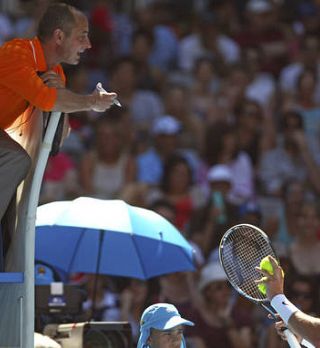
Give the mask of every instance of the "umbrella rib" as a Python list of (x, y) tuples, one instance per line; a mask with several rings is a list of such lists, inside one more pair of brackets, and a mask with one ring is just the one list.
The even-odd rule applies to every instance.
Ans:
[(147, 277), (147, 273), (141, 259), (141, 255), (139, 251), (139, 247), (138, 249), (137, 244), (133, 235), (132, 234), (132, 238), (134, 246), (136, 250), (137, 254), (139, 257), (139, 262), (142, 269), (144, 275), (144, 279), (145, 279), (149, 278)]
[[(132, 238), (134, 246), (139, 257), (139, 261), (141, 268), (142, 268), (145, 279), (148, 279), (148, 276), (145, 268), (142, 261), (141, 255), (137, 246), (137, 243), (132, 234)], [(190, 257), (184, 248), (182, 248), (182, 254), (184, 257), (193, 268), (194, 268), (194, 262), (193, 260), (194, 256), (193, 254), (190, 261)], [(168, 243), (174, 245), (176, 245), (173, 243)], [(161, 274), (165, 274), (167, 273), (163, 273)], [(149, 238), (152, 239), (154, 238)], [(163, 240), (162, 242), (164, 242)], [(168, 273), (170, 273), (169, 271)]]
[(87, 228), (82, 228), (81, 231), (80, 235), (77, 241), (76, 246), (74, 249), (74, 251), (72, 255), (71, 260), (69, 264), (68, 270), (68, 274), (70, 274), (71, 269), (73, 265), (78, 248), (83, 237), (84, 233), (86, 229)]

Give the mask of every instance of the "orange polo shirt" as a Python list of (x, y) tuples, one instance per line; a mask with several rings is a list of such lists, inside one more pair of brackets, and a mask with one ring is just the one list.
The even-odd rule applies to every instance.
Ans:
[[(47, 66), (41, 44), (38, 38), (32, 39), (16, 39), (6, 42), (0, 49), (0, 129), (6, 129), (27, 109), (29, 105), (36, 107), (43, 111), (51, 111), (54, 105), (57, 97), (57, 90), (46, 86), (38, 75), (38, 72), (43, 72), (47, 71)], [(65, 82), (65, 76), (60, 64), (51, 69), (60, 75)]]

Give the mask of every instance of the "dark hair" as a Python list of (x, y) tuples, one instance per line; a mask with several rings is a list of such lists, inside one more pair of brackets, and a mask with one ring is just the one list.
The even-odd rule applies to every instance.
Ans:
[(80, 13), (80, 11), (74, 7), (63, 3), (54, 3), (49, 5), (47, 9), (39, 21), (37, 35), (40, 41), (44, 41), (52, 36), (53, 32), (57, 29), (61, 29), (67, 36), (71, 34), (72, 29), (75, 25), (76, 21), (74, 14), (76, 12)]
[[(224, 137), (230, 134), (234, 134), (235, 130), (235, 127), (229, 124), (224, 121), (218, 121), (213, 123), (207, 127), (205, 137), (204, 154), (204, 158), (206, 162), (210, 167), (218, 163), (219, 163), (219, 157), (224, 149)], [(233, 159), (237, 157), (240, 149), (235, 149), (232, 157)]]
[(196, 59), (194, 64), (193, 71), (195, 74), (198, 71), (201, 65), (206, 63), (210, 65), (214, 73), (215, 71), (215, 65), (214, 61), (211, 57), (207, 56), (204, 55)]
[(137, 62), (132, 56), (128, 55), (124, 55), (116, 58), (112, 61), (108, 68), (108, 72), (111, 78), (122, 66), (123, 66), (127, 64), (131, 65), (136, 75), (138, 66)]
[(309, 75), (311, 75), (313, 79), (315, 85), (317, 81), (317, 73), (316, 69), (312, 68), (305, 68), (299, 75), (296, 82), (296, 86), (299, 91), (301, 88), (302, 82), (305, 77)]
[(159, 199), (154, 201), (148, 208), (151, 210), (156, 211), (156, 210), (161, 208), (165, 208), (175, 213), (176, 213), (176, 209), (174, 205), (168, 200), (164, 198), (159, 198)]
[(299, 130), (303, 130), (304, 128), (304, 124), (302, 116), (298, 111), (294, 110), (289, 110), (285, 112), (284, 112), (280, 120), (280, 129), (282, 132), (288, 129), (290, 124), (289, 118), (290, 119), (294, 118), (296, 122), (296, 128)]
[(150, 31), (142, 29), (136, 29), (138, 30), (134, 31), (132, 38), (132, 42), (134, 42), (139, 38), (145, 38), (150, 46), (152, 46), (154, 43), (154, 36), (152, 31)]
[(164, 192), (168, 192), (169, 191), (171, 174), (173, 170), (176, 166), (180, 164), (184, 164), (187, 167), (190, 180), (189, 185), (193, 185), (192, 169), (189, 163), (185, 157), (181, 155), (177, 154), (173, 155), (167, 159), (164, 165), (163, 173), (161, 183), (161, 187)]
[(254, 100), (247, 98), (243, 98), (235, 105), (234, 110), (234, 114), (236, 117), (236, 124), (242, 116), (246, 116), (246, 110), (248, 106), (253, 106), (257, 108), (257, 116), (261, 118), (263, 111), (259, 103)]

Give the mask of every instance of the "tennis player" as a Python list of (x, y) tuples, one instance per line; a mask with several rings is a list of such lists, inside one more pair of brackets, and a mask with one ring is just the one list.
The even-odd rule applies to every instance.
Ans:
[(181, 317), (176, 307), (171, 304), (165, 303), (157, 303), (146, 308), (141, 317), (140, 326), (140, 335), (137, 348), (186, 348), (186, 347), (183, 335), (183, 329), (184, 325), (191, 326), (195, 324)]
[(286, 326), (297, 336), (303, 346), (310, 347), (320, 347), (320, 319), (314, 317), (306, 314), (298, 309), (297, 307), (288, 300), (284, 294), (284, 278), (281, 267), (277, 263), (275, 259), (270, 255), (269, 258), (274, 270), (273, 275), (260, 269), (259, 270), (263, 276), (258, 282), (266, 284), (267, 296), (270, 301), (271, 305), (279, 315), (282, 320), (276, 323), (276, 329), (280, 335), (282, 329)]

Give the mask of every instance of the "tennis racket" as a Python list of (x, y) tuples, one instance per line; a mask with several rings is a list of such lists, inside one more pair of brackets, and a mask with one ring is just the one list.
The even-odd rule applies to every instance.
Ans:
[[(267, 297), (259, 291), (256, 281), (261, 278), (261, 274), (256, 269), (260, 264), (261, 260), (266, 256), (270, 255), (277, 259), (277, 257), (273, 249), (270, 241), (267, 235), (260, 229), (252, 225), (246, 224), (240, 224), (232, 227), (222, 237), (219, 248), (219, 253), (220, 261), (230, 283), (237, 292), (249, 300), (261, 306), (272, 315), (276, 321), (276, 314), (272, 308)], [(291, 348), (301, 347), (297, 339), (289, 329), (285, 329), (284, 333)]]

